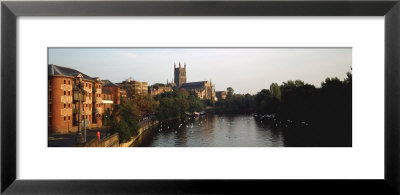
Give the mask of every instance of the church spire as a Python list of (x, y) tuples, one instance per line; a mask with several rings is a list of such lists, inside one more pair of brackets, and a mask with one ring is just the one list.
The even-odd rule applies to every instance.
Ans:
[(179, 68), (181, 68), (181, 64), (179, 60)]
[(176, 68), (176, 62), (174, 62), (174, 68)]

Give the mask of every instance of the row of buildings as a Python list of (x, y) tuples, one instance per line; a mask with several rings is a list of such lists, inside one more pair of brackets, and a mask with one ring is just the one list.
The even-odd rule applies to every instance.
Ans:
[[(103, 126), (102, 118), (105, 112), (112, 112), (113, 104), (120, 104), (121, 100), (129, 96), (142, 95), (147, 95), (154, 96), (166, 92), (172, 91), (172, 88), (175, 87), (196, 92), (199, 98), (205, 100), (226, 99), (226, 92), (215, 92), (215, 86), (210, 81), (186, 82), (186, 63), (183, 68), (179, 62), (178, 68), (174, 63), (174, 82), (163, 84), (156, 84), (149, 87), (147, 82), (141, 82), (129, 79), (120, 83), (113, 83), (108, 80), (102, 80), (97, 77), (91, 77), (77, 70), (52, 64), (48, 65), (48, 127), (50, 133), (70, 133), (78, 131), (78, 120), (79, 112), (81, 112), (82, 116), (81, 120), (87, 119), (90, 123), (89, 128), (98, 128)], [(75, 101), (78, 94), (77, 88), (83, 89), (85, 93), (85, 99), (81, 101), (81, 106), (79, 111), (79, 101)]]

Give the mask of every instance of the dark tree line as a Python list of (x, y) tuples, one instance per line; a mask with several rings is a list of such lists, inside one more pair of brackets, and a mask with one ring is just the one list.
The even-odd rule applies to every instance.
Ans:
[(349, 72), (346, 79), (342, 81), (337, 78), (327, 78), (321, 83), (321, 87), (317, 88), (313, 85), (307, 84), (299, 80), (285, 82), (280, 86), (276, 83), (272, 83), (269, 89), (264, 89), (252, 96), (248, 94), (244, 95), (233, 94), (233, 88), (228, 88), (228, 95), (225, 100), (221, 100), (216, 103), (216, 110), (223, 113), (241, 114), (250, 113), (257, 113), (261, 115), (275, 114), (281, 120), (289, 120), (297, 122), (306, 122), (312, 124), (324, 124), (328, 123), (335, 126), (341, 126), (351, 124), (352, 102), (352, 74)]
[(254, 107), (253, 98), (254, 97), (249, 94), (242, 95), (236, 94), (234, 94), (234, 92), (233, 88), (229, 87), (227, 89), (227, 95), (226, 99), (218, 100), (215, 104), (215, 109), (217, 113), (239, 114), (249, 114), (254, 112)]

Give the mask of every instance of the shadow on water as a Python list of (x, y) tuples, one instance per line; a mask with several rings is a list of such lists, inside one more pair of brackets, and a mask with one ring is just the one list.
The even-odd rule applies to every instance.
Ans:
[(327, 127), (319, 126), (314, 127), (299, 127), (283, 128), (282, 131), (285, 137), (285, 145), (289, 147), (352, 147), (352, 132), (351, 128), (346, 127), (334, 126), (325, 126)]
[(145, 147), (325, 147), (329, 146), (340, 147), (351, 147), (351, 129), (341, 128), (333, 125), (325, 127), (325, 126), (314, 127), (310, 126), (295, 126), (284, 128), (275, 124), (264, 121), (257, 120), (250, 115), (227, 115), (208, 114), (195, 118), (192, 117), (181, 120), (176, 120), (162, 123), (144, 132), (135, 142), (132, 146)]

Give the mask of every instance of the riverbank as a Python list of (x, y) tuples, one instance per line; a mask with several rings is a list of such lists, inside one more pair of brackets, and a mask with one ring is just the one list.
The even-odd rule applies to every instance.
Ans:
[(124, 142), (119, 144), (120, 147), (132, 147), (132, 145), (136, 142), (138, 138), (140, 138), (143, 133), (147, 130), (151, 128), (155, 125), (158, 125), (159, 123), (159, 121), (157, 120), (153, 121), (150, 121), (150, 122), (143, 125), (142, 125), (138, 131), (138, 134), (130, 139), (128, 142)]

